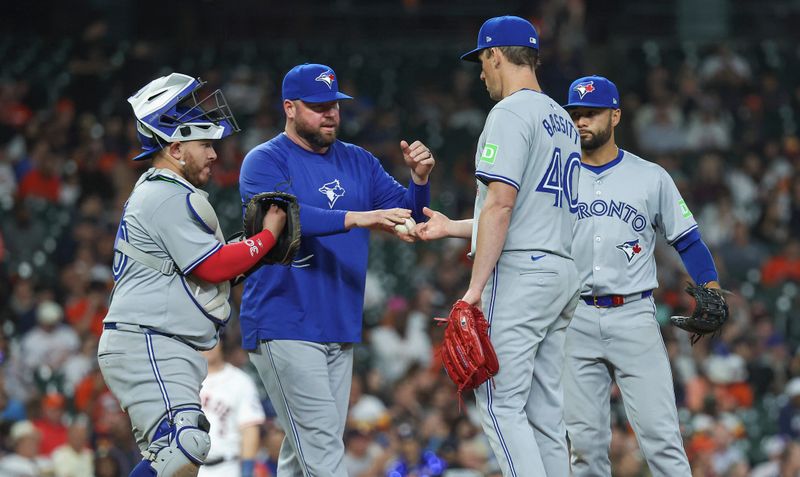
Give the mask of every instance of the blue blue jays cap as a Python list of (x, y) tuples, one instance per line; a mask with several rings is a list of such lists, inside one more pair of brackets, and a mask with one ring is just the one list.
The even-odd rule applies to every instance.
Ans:
[(605, 77), (599, 76), (587, 76), (575, 80), (571, 85), (568, 94), (568, 104), (564, 105), (565, 109), (577, 107), (604, 108), (619, 109), (620, 105), (619, 94), (616, 85)]
[(479, 32), (477, 42), (477, 48), (461, 56), (462, 60), (474, 62), (479, 62), (478, 57), (481, 51), (487, 48), (503, 46), (523, 46), (539, 50), (539, 39), (537, 31), (530, 22), (522, 18), (515, 16), (502, 16), (489, 19), (482, 26)]
[(353, 98), (338, 91), (338, 81), (333, 69), (325, 65), (307, 63), (293, 67), (283, 79), (282, 94), (284, 100), (300, 100), (310, 103), (320, 103)]

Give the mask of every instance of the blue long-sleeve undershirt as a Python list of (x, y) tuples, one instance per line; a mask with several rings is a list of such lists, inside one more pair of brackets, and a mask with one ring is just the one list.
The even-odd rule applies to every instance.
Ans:
[(711, 281), (718, 281), (718, 274), (710, 251), (705, 243), (704, 243), (698, 230), (696, 228), (672, 245), (679, 253), (687, 271), (696, 284), (702, 285)]

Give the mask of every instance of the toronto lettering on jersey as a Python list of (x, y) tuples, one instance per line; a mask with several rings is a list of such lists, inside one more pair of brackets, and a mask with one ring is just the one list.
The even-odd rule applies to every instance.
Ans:
[(577, 144), (579, 139), (579, 135), (572, 120), (557, 114), (551, 113), (542, 122), (544, 128), (551, 137), (557, 132), (563, 133), (572, 140), (574, 144)]
[(611, 217), (615, 216), (631, 226), (634, 231), (639, 232), (643, 231), (647, 225), (647, 219), (632, 206), (622, 201), (616, 202), (612, 200), (608, 203), (601, 199), (597, 199), (589, 204), (580, 201), (577, 206), (578, 220), (594, 216), (606, 216)]

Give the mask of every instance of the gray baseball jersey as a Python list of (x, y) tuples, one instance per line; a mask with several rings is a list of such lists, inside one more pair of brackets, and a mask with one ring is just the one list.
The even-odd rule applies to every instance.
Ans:
[(518, 192), (505, 244), (503, 250), (541, 250), (567, 258), (571, 257), (572, 231), (577, 203), (580, 166), (579, 136), (567, 112), (553, 100), (544, 94), (526, 89), (517, 92), (499, 101), (491, 111), (479, 140), (476, 158), (476, 175), (479, 179), (474, 214), (472, 251), (476, 248), (478, 220), (486, 197), (489, 181), (500, 181), (514, 187)]
[(113, 269), (116, 282), (108, 313), (103, 322), (108, 323), (125, 323), (145, 326), (183, 339), (195, 346), (205, 349), (213, 347), (216, 342), (218, 323), (208, 316), (198, 302), (195, 289), (191, 287), (186, 278), (197, 265), (224, 245), (196, 214), (189, 200), (189, 195), (195, 193), (204, 194), (184, 179), (168, 170), (151, 168), (140, 178), (126, 204), (117, 235), (136, 248), (155, 258), (173, 262), (177, 272), (166, 275), (116, 251)]
[(580, 177), (578, 215), (573, 252), (581, 277), (582, 295), (606, 296), (623, 295), (616, 305), (604, 307), (592, 306), (599, 301), (580, 299), (566, 335), (564, 378), (565, 419), (572, 447), (572, 472), (575, 477), (611, 476), (611, 466), (608, 454), (611, 441), (610, 416), (610, 397), (612, 381), (619, 385), (628, 418), (635, 431), (642, 451), (654, 476), (690, 477), (691, 470), (682, 444), (669, 361), (655, 316), (655, 305), (649, 291), (657, 287), (656, 268), (653, 252), (658, 230), (671, 244), (695, 229), (697, 225), (671, 178), (663, 168), (620, 149), (616, 160), (600, 168), (584, 167)]
[(698, 226), (668, 173), (660, 166), (621, 149), (615, 164), (598, 173), (583, 167), (580, 183), (573, 256), (577, 264), (582, 285), (581, 294), (599, 296), (613, 294), (626, 295), (653, 289), (658, 286), (655, 260), (653, 254), (658, 230), (671, 245)]
[(511, 477), (538, 475), (565, 477), (569, 475), (568, 453), (563, 412), (561, 380), (566, 329), (578, 299), (578, 274), (571, 255), (573, 229), (577, 207), (580, 155), (579, 136), (567, 112), (546, 95), (530, 90), (521, 90), (503, 99), (491, 111), (480, 139), (476, 159), (476, 175), (478, 179), (472, 249), (476, 249), (477, 227), (490, 182), (500, 181), (518, 190), (503, 251), (482, 294), (482, 302), (490, 327), (490, 337), (497, 353), (500, 369), (496, 377), (475, 391), (481, 422), (504, 476)]

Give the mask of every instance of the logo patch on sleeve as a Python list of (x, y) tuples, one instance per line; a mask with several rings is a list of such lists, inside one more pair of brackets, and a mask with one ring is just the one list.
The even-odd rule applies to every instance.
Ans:
[(679, 199), (678, 203), (683, 217), (686, 218), (692, 217), (692, 212), (691, 212), (683, 199)]
[(494, 164), (496, 159), (498, 150), (498, 145), (490, 143), (486, 143), (482, 152), (480, 159), (480, 161), (485, 162), (489, 164)]

